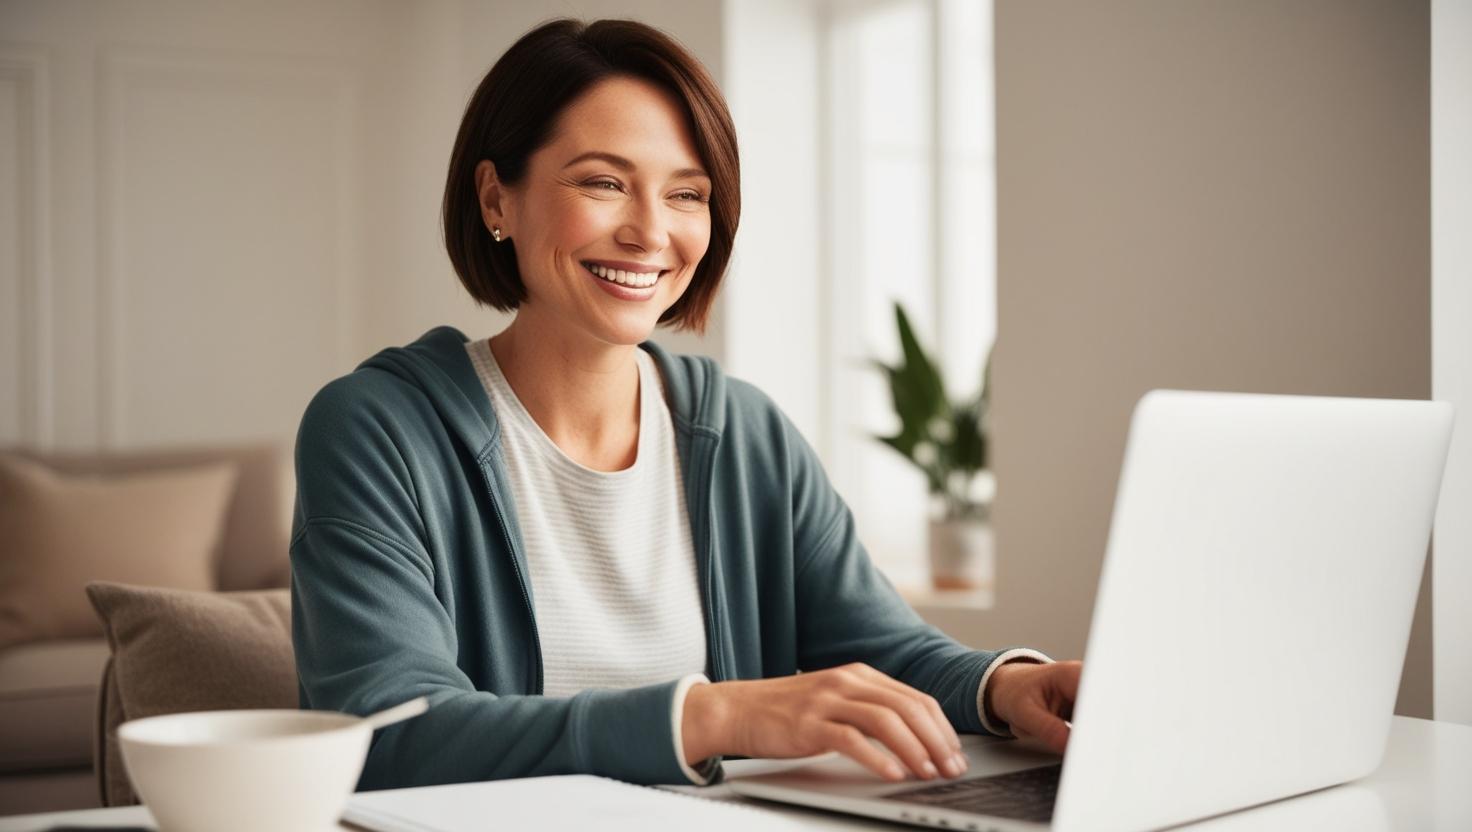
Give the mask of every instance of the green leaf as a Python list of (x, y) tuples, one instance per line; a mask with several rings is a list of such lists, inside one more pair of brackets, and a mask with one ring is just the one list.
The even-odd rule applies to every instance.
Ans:
[(915, 396), (912, 391), (912, 382), (899, 368), (888, 366), (876, 361), (875, 365), (885, 374), (890, 386), (892, 402), (896, 413), (900, 419), (902, 432), (906, 435), (918, 436), (922, 415), (916, 412), (915, 403)]
[(902, 304), (895, 302), (894, 307), (905, 362), (901, 373), (906, 379), (906, 395), (915, 397), (911, 407), (916, 414), (922, 415), (922, 425), (932, 417), (943, 414), (948, 408), (943, 381), (935, 365), (926, 354), (916, 337)]
[(902, 434), (894, 436), (875, 436), (874, 438), (893, 449), (908, 460), (913, 462), (912, 453), (915, 442)]
[[(900, 429), (894, 436), (874, 436), (924, 472), (931, 494), (946, 494), (949, 500), (958, 497), (947, 493), (952, 472), (962, 472), (969, 477), (985, 464), (984, 418), (986, 399), (985, 380), (977, 397), (963, 404), (952, 404), (947, 397), (942, 376), (936, 364), (924, 350), (902, 305), (896, 301), (894, 305), (896, 324), (902, 350), (902, 362), (895, 366), (873, 359), (868, 364), (884, 373), (889, 384), (894, 410), (900, 421)], [(917, 447), (923, 441), (934, 449), (934, 460), (922, 465), (915, 457)], [(933, 428), (936, 419), (944, 420), (951, 429), (949, 438), (941, 439), (945, 432)]]

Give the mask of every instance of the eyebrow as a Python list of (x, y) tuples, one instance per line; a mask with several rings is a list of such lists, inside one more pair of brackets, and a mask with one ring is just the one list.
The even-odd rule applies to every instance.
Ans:
[[(600, 151), (589, 151), (576, 157), (564, 165), (564, 169), (584, 161), (595, 160), (600, 160), (613, 165), (624, 171), (632, 171), (635, 167), (634, 163), (628, 159), (611, 153)], [(704, 170), (697, 168), (684, 168), (674, 172), (673, 178), (681, 178), (698, 177), (712, 179)]]

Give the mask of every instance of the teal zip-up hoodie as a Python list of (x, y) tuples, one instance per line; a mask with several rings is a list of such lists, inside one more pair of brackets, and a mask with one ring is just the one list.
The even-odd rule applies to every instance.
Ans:
[[(432, 704), (427, 714), (376, 733), (359, 785), (366, 790), (525, 776), (589, 773), (645, 784), (688, 782), (677, 760), (671, 715), (676, 681), (627, 690), (591, 689), (569, 698), (542, 697), (542, 668), (533, 593), (499, 438), (499, 423), (456, 330), (441, 326), (407, 347), (386, 349), (318, 392), (303, 416), (296, 451), (298, 490), (291, 547), (294, 645), (303, 707), (364, 715), (424, 694)], [(861, 661), (935, 697), (957, 731), (983, 733), (976, 698), (982, 674), (998, 654), (967, 649), (923, 622), (874, 567), (856, 536), (853, 517), (827, 479), (815, 453), (771, 400), (750, 384), (726, 377), (709, 358), (672, 355), (646, 342), (662, 374), (674, 423), (702, 594), (710, 679), (717, 681), (782, 676)]]

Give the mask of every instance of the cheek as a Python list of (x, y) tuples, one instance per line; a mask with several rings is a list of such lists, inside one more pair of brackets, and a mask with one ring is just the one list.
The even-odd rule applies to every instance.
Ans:
[(708, 214), (686, 217), (679, 225), (678, 236), (682, 257), (692, 271), (708, 250), (711, 234), (711, 222)]
[(573, 198), (556, 202), (551, 208), (548, 227), (555, 230), (556, 247), (564, 251), (574, 251), (610, 234), (616, 227), (616, 213), (606, 204), (594, 200)]

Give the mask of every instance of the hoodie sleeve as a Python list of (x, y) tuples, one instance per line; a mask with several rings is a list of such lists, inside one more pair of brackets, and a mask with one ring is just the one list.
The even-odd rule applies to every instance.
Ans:
[(937, 699), (956, 731), (988, 733), (978, 709), (982, 679), (1001, 652), (969, 649), (924, 622), (873, 564), (857, 535), (853, 516), (828, 479), (813, 450), (784, 415), (782, 422), (789, 466), (794, 542), (799, 664), (806, 671), (861, 661)]
[[(459, 665), (456, 629), (426, 545), (406, 446), (397, 448), (390, 416), (372, 414), (360, 396), (343, 396), (329, 389), (318, 395), (304, 418), (297, 449), (298, 487), (295, 529), (291, 543), (293, 640), (303, 707), (364, 715), (424, 694), (432, 705), (426, 714), (375, 733), (359, 786), (363, 788), (392, 788), (538, 775), (589, 773), (640, 783), (688, 783), (676, 753), (671, 716), (678, 680), (629, 690), (588, 690), (569, 698), (495, 694), (477, 689)], [(388, 409), (402, 412), (414, 403), (394, 402)]]

